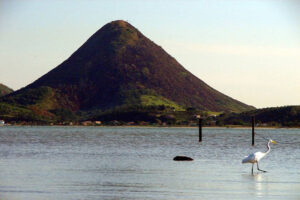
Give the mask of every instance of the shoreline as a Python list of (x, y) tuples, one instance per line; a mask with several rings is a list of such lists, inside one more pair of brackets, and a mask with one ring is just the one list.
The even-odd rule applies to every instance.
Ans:
[[(93, 127), (104, 128), (108, 127), (115, 128), (189, 128), (198, 129), (198, 126), (173, 126), (145, 125), (42, 125), (24, 124), (7, 124), (0, 126), (1, 127), (24, 127), (28, 126), (33, 127), (44, 127), (42, 126), (49, 127)], [(233, 126), (229, 125), (227, 126), (202, 126), (203, 129), (252, 129), (252, 127), (250, 126)], [(300, 129), (300, 127), (255, 127), (255, 129)]]

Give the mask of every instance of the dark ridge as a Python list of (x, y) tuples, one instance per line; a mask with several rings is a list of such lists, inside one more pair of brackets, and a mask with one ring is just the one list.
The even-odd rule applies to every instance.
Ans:
[(0, 83), (0, 97), (3, 96), (7, 95), (8, 94), (13, 92), (13, 90), (5, 85), (4, 85)]
[(244, 112), (240, 113), (232, 113), (224, 114), (220, 115), (217, 119), (219, 125), (239, 125), (250, 126), (251, 124), (251, 116), (255, 116), (255, 118), (256, 126), (260, 126), (291, 127), (300, 127), (300, 106), (284, 106), (282, 107), (274, 107), (258, 109)]

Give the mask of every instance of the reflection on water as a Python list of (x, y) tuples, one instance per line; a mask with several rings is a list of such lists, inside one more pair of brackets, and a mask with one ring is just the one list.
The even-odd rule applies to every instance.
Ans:
[(242, 178), (246, 180), (244, 181), (248, 183), (252, 183), (253, 184), (249, 184), (249, 191), (253, 191), (256, 197), (262, 197), (266, 194), (267, 196), (268, 192), (268, 185), (269, 181), (267, 180), (268, 178), (268, 176), (264, 176), (266, 175), (259, 172), (258, 173), (250, 174), (244, 174), (243, 173)]
[[(261, 174), (254, 174), (256, 175), (252, 175), (254, 176), (254, 180), (255, 186), (256, 196), (260, 197), (263, 196), (263, 192), (266, 191), (268, 192), (268, 184), (265, 183), (268, 183), (267, 176), (264, 178), (266, 179), (264, 182), (263, 177)], [(265, 186), (266, 188), (263, 187)]]
[[(300, 164), (299, 129), (287, 129), (257, 130), (258, 133), (278, 141), (278, 145), (273, 145), (270, 153), (260, 163), (260, 167), (269, 172), (265, 173), (256, 172), (251, 175), (251, 164), (241, 164), (242, 158), (252, 152), (266, 150), (266, 141), (257, 137), (256, 147), (251, 147), (251, 131), (247, 129), (203, 129), (203, 143), (198, 143), (197, 129), (189, 128), (134, 128), (72, 127), (0, 127), (0, 200), (46, 200), (59, 199), (70, 200), (83, 199), (87, 200), (100, 199), (185, 199), (189, 200), (208, 199), (300, 199), (300, 177), (299, 168)], [(175, 162), (171, 159), (177, 155), (186, 155), (194, 158), (194, 162)], [(292, 141), (290, 145), (283, 144)]]
[(257, 194), (257, 196), (261, 196), (262, 195), (263, 183), (263, 176), (260, 174), (255, 174), (254, 176), (253, 174), (255, 186), (255, 190)]

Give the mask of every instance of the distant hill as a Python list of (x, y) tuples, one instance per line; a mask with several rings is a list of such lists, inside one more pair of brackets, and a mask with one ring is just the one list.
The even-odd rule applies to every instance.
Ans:
[(221, 115), (217, 118), (219, 126), (220, 125), (251, 125), (251, 116), (255, 116), (255, 121), (257, 125), (262, 126), (275, 126), (296, 127), (300, 127), (300, 106), (286, 106), (282, 107), (277, 107), (258, 109), (246, 112), (238, 113), (225, 114)]
[(0, 97), (10, 93), (14, 91), (13, 90), (6, 86), (0, 83)]
[[(212, 88), (188, 71), (160, 47), (147, 38), (133, 26), (123, 20), (118, 20), (105, 25), (93, 35), (75, 52), (64, 62), (28, 86), (11, 94), (0, 100), (6, 106), (15, 106), (30, 117), (34, 116), (40, 118), (55, 118), (69, 112), (70, 118), (78, 116), (78, 112), (95, 113), (101, 113), (117, 110), (129, 110), (133, 111), (143, 108), (148, 111), (161, 106), (167, 107), (180, 112), (190, 108), (202, 111), (214, 111), (221, 112), (225, 111), (238, 112), (254, 109), (255, 108), (233, 99)], [(12, 117), (17, 115), (7, 111), (7, 115)], [(24, 117), (24, 113), (19, 115)]]

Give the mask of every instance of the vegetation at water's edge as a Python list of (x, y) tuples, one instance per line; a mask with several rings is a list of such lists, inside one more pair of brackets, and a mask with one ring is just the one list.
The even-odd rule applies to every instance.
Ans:
[(255, 116), (255, 121), (256, 125), (260, 126), (287, 127), (300, 127), (300, 106), (286, 106), (284, 107), (277, 107), (258, 109), (240, 113), (228, 113), (220, 115), (217, 119), (217, 125), (223, 126), (224, 125), (233, 125), (250, 126), (251, 124), (251, 116)]
[[(256, 126), (265, 127), (300, 127), (300, 106), (294, 106), (271, 108), (259, 109), (241, 113), (221, 113), (199, 110), (195, 108), (183, 108), (172, 102), (158, 96), (144, 95), (141, 99), (142, 104), (132, 105), (126, 105), (115, 107), (115, 108), (103, 111), (99, 109), (94, 109), (87, 111), (73, 111), (67, 108), (59, 107), (52, 102), (47, 105), (40, 106), (53, 97), (53, 91), (46, 87), (44, 88), (39, 88), (38, 91), (32, 91), (32, 96), (28, 99), (20, 96), (23, 102), (27, 102), (27, 106), (18, 104), (18, 98), (11, 100), (6, 98), (5, 101), (0, 102), (0, 119), (4, 119), (6, 122), (14, 124), (53, 124), (70, 125), (68, 124), (78, 125), (82, 124), (87, 125), (142, 125), (177, 126), (196, 126), (197, 122), (196, 115), (200, 114), (203, 119), (203, 126), (251, 126), (251, 116), (255, 116), (256, 122)], [(34, 97), (36, 93), (40, 93), (47, 101)], [(42, 110), (45, 106), (49, 110)]]
[(60, 104), (63, 97), (53, 89), (49, 87), (38, 87), (40, 88), (29, 89), (25, 92), (21, 90), (12, 96), (8, 96), (4, 98), (0, 98), (0, 119), (4, 119), (7, 123), (18, 124), (80, 124), (85, 121), (101, 121), (101, 124), (108, 125), (196, 125), (196, 120), (195, 115), (200, 114), (203, 116), (208, 116), (209, 112), (197, 110), (196, 108), (185, 108), (163, 97), (150, 92), (141, 95), (137, 92), (131, 96), (132, 99), (124, 104), (107, 110), (95, 109), (74, 111)]
[[(224, 126), (230, 125), (239, 126), (251, 126), (251, 116), (255, 116), (257, 126), (292, 127), (300, 127), (300, 106), (292, 106), (272, 108), (258, 109), (240, 113), (229, 113), (213, 112), (191, 107), (184, 107), (149, 90), (127, 90), (122, 93), (125, 98), (122, 105), (109, 109), (104, 110), (97, 108), (86, 110), (80, 110), (70, 109), (70, 106), (64, 106), (71, 102), (60, 92), (50, 87), (44, 86), (36, 88), (31, 88), (15, 92), (14, 95), (9, 95), (0, 98), (0, 118), (10, 123), (25, 124), (80, 124), (87, 121), (91, 124), (96, 121), (104, 125), (164, 125), (195, 126), (197, 123), (196, 115), (200, 114), (204, 118), (203, 125)], [(71, 108), (77, 106), (72, 104)]]

